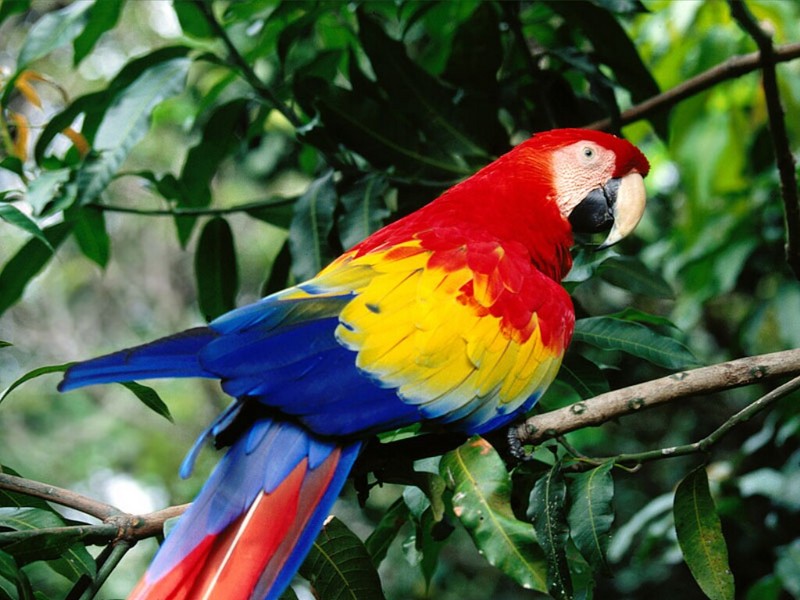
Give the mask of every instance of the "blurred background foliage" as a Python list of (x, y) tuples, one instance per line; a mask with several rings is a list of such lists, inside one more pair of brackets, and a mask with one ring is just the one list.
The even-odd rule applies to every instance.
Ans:
[[(0, 145), (0, 341), (0, 387), (37, 368), (84, 358), (193, 325), (313, 274), (327, 261), (386, 222), (416, 208), (537, 130), (618, 119), (622, 110), (756, 47), (721, 1), (604, 0), (568, 2), (391, 1), (335, 2), (255, 0), (244, 2), (3, 0), (0, 4)], [(568, 360), (594, 393), (648, 380), (687, 366), (800, 347), (800, 288), (785, 263), (783, 212), (758, 70), (715, 85), (621, 130), (650, 157), (649, 209), (635, 236), (610, 253), (578, 252), (568, 283), (580, 317), (617, 315), (611, 323), (644, 323), (659, 360), (633, 355), (623, 344), (609, 348), (579, 338)], [(227, 402), (210, 382), (158, 382), (177, 426), (162, 418), (117, 385), (60, 395), (52, 375), (21, 386), (0, 407), (0, 461), (5, 468), (141, 513), (189, 500), (215, 461), (212, 451), (204, 453), (193, 479), (178, 480), (177, 467), (194, 438)], [(735, 430), (705, 458), (739, 598), (800, 598), (800, 409), (794, 393), (765, 415)], [(566, 548), (578, 597), (663, 598), (703, 596), (681, 557), (673, 525), (673, 490), (704, 456), (650, 462), (634, 473), (614, 468), (614, 524), (607, 558), (614, 577), (587, 577), (573, 547)], [(363, 511), (349, 492), (336, 512), (363, 540), (401, 495), (412, 523), (401, 528), (379, 570), (387, 598), (537, 598), (482, 559), (460, 528), (442, 546), (413, 488), (388, 485), (373, 489)], [(688, 443), (705, 435), (766, 390), (749, 388), (675, 404), (566, 437), (587, 455), (609, 456)], [(19, 598), (23, 587), (47, 599), (66, 596), (84, 560), (55, 552), (61, 561), (31, 561), (21, 571), (0, 554), (0, 597)], [(800, 40), (800, 3), (752, 0), (747, 5), (780, 45)], [(790, 140), (797, 152), (800, 123), (800, 60), (777, 67)], [(119, 598), (129, 590), (156, 547), (152, 539), (135, 546), (100, 595)], [(581, 397), (573, 382), (561, 377), (542, 403), (549, 409)], [(552, 454), (543, 453), (537, 474), (513, 473), (531, 487)], [(15, 588), (10, 573), (33, 583)]]

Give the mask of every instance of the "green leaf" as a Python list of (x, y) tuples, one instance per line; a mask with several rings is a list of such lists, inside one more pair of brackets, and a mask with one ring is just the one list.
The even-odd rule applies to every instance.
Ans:
[(9, 0), (0, 2), (0, 25), (9, 17), (16, 14), (25, 12), (30, 9), (30, 0)]
[(614, 483), (610, 472), (614, 462), (610, 461), (590, 471), (576, 475), (569, 484), (570, 507), (567, 517), (572, 538), (576, 546), (595, 572), (610, 574), (606, 554), (610, 537), (609, 533), (614, 517), (612, 502), (614, 491)]
[(709, 488), (705, 467), (701, 466), (690, 473), (680, 482), (675, 493), (673, 511), (678, 541), (686, 563), (703, 592), (712, 600), (732, 600), (735, 596), (734, 580), (728, 562), (728, 554), (720, 523)]
[[(248, 122), (248, 100), (243, 98), (239, 98), (216, 108), (204, 124), (200, 142), (191, 148), (188, 152), (181, 171), (178, 188), (181, 192), (176, 205), (180, 208), (196, 208), (208, 206), (211, 202), (211, 181), (216, 174), (220, 164), (240, 143), (240, 136), (244, 135)], [(196, 220), (194, 217), (177, 217), (176, 223), (181, 244), (186, 245)]]
[(215, 217), (207, 222), (201, 234), (195, 255), (195, 273), (198, 291), (198, 301), (201, 312), (208, 321), (234, 308), (239, 285), (236, 255), (232, 231), (227, 221), (220, 217)]
[(42, 165), (46, 162), (45, 152), (54, 138), (60, 134), (64, 128), (71, 126), (80, 115), (84, 116), (81, 132), (88, 141), (92, 142), (108, 108), (115, 99), (146, 72), (159, 64), (186, 56), (190, 51), (190, 47), (178, 45), (161, 48), (128, 62), (111, 81), (104, 90), (88, 94), (77, 98), (61, 112), (51, 117), (37, 140), (34, 153), (37, 164)]
[[(193, 2), (182, 0), (173, 0), (172, 6), (178, 18), (182, 31), (189, 36), (200, 39), (206, 39), (215, 37), (214, 31), (198, 6)], [(209, 11), (211, 9), (209, 4)]]
[(64, 195), (72, 174), (71, 169), (66, 168), (50, 171), (42, 171), (37, 178), (30, 181), (24, 196), (25, 201), (31, 206), (35, 214), (41, 215), (49, 205), (58, 197)]
[(165, 99), (178, 94), (182, 91), (191, 60), (181, 57), (157, 64), (143, 73), (116, 97), (105, 113), (94, 138), (94, 153), (88, 157), (77, 173), (78, 202), (83, 205), (94, 201), (105, 189), (117, 172), (135, 144), (143, 138), (149, 129), (149, 120), (154, 108)]
[(654, 298), (674, 299), (674, 292), (668, 283), (659, 274), (652, 271), (637, 258), (626, 256), (615, 256), (607, 259), (601, 263), (597, 271), (598, 275), (605, 280), (614, 285), (632, 292)]
[(397, 536), (401, 528), (408, 522), (410, 512), (406, 503), (403, 498), (398, 498), (384, 513), (377, 525), (365, 541), (365, 546), (370, 556), (375, 567), (377, 568), (385, 557), (391, 544)]
[(302, 576), (309, 580), (320, 598), (343, 600), (349, 598), (353, 600), (384, 599), (379, 577), (365, 546), (355, 534), (350, 531), (338, 518), (330, 517), (326, 522), (299, 571)]
[(101, 36), (115, 26), (122, 11), (125, 0), (97, 0), (92, 4), (88, 14), (88, 21), (83, 30), (73, 41), (74, 54), (72, 63), (76, 66), (90, 53)]
[(0, 315), (18, 301), (21, 297), (28, 282), (42, 270), (53, 255), (53, 248), (57, 248), (66, 238), (70, 233), (73, 226), (69, 223), (60, 223), (44, 229), (43, 233), (49, 243), (47, 245), (35, 237), (27, 242), (6, 264), (0, 273)]
[(110, 239), (106, 228), (104, 211), (90, 206), (78, 210), (75, 217), (72, 221), (74, 225), (73, 231), (77, 243), (84, 255), (102, 268), (107, 265), (110, 254)]
[(13, 557), (4, 552), (0, 551), (0, 600), (18, 600), (22, 597), (31, 597), (21, 592), (19, 588), (23, 583), (23, 581), (27, 582), (27, 578), (17, 565)]
[(537, 542), (533, 526), (515, 518), (511, 505), (511, 480), (501, 458), (488, 442), (478, 436), (474, 436), (464, 444), (443, 456), (440, 463), (440, 472), (453, 492), (452, 504), (454, 513), (472, 538), (477, 548), (486, 558), (489, 563), (498, 568), (524, 588), (545, 592), (547, 588), (547, 567), (545, 555)]
[(5, 528), (17, 531), (31, 531), (31, 536), (37, 538), (42, 551), (37, 551), (37, 545), (23, 541), (15, 542), (4, 546), (3, 550), (12, 555), (20, 566), (40, 560), (46, 560), (54, 570), (73, 580), (83, 575), (95, 576), (95, 562), (81, 543), (74, 543), (75, 537), (70, 533), (66, 534), (69, 543), (61, 544), (58, 535), (38, 535), (36, 530), (48, 528), (58, 528), (66, 526), (63, 519), (51, 509), (45, 510), (39, 508), (23, 507), (19, 508), (9, 507), (0, 507), (0, 529)]
[(573, 388), (581, 398), (588, 399), (609, 391), (609, 384), (601, 369), (595, 364), (574, 351), (568, 351), (558, 373), (558, 379)]
[(61, 46), (71, 42), (84, 30), (88, 19), (88, 10), (93, 4), (86, 2), (77, 2), (68, 5), (62, 9), (45, 14), (31, 27), (24, 42), (17, 60), (18, 69), (22, 70), (30, 63), (43, 57)]
[(1, 340), (0, 341), (0, 348), (8, 347), (14, 345), (9, 342), (8, 342)]
[(274, 204), (259, 204), (250, 208), (244, 207), (246, 213), (251, 217), (283, 229), (289, 229), (294, 212), (294, 205), (295, 199), (293, 198), (288, 201), (285, 199), (276, 200)]
[(17, 227), (30, 234), (47, 246), (52, 253), (53, 249), (43, 232), (39, 227), (36, 222), (14, 206), (10, 204), (0, 204), (0, 219), (8, 223)]
[(9, 394), (15, 389), (24, 383), (40, 376), (52, 373), (65, 372), (73, 363), (70, 362), (58, 365), (52, 365), (40, 367), (32, 370), (26, 373), (17, 379), (7, 388), (0, 395), (0, 403), (2, 403)]
[(676, 340), (656, 332), (641, 324), (609, 317), (592, 317), (580, 319), (576, 322), (573, 340), (586, 343), (601, 349), (622, 351), (668, 369), (680, 369), (699, 363), (688, 348)]
[(289, 242), (293, 260), (292, 275), (299, 281), (304, 281), (314, 276), (335, 257), (336, 253), (330, 244), (329, 238), (333, 224), (333, 217), (337, 202), (337, 196), (333, 181), (333, 173), (329, 172), (312, 183), (304, 194), (300, 197), (295, 205), (293, 219), (289, 229)]
[(262, 296), (266, 296), (284, 289), (287, 285), (289, 278), (292, 263), (291, 258), (290, 245), (287, 239), (282, 246), (272, 264), (268, 278), (263, 284), (261, 290)]
[(389, 216), (390, 212), (386, 206), (384, 196), (388, 188), (388, 182), (383, 176), (374, 174), (361, 179), (339, 197), (345, 210), (338, 220), (338, 226), (340, 238), (343, 248), (348, 249), (361, 241), (382, 227), (385, 219)]
[(130, 391), (146, 406), (158, 414), (162, 416), (171, 422), (175, 422), (167, 406), (153, 388), (134, 382), (123, 382), (120, 384)]
[(569, 537), (569, 531), (565, 514), (566, 486), (559, 461), (557, 461), (546, 475), (539, 479), (535, 484), (529, 500), (528, 516), (532, 521), (537, 538), (547, 558), (547, 580), (548, 592), (557, 599), (572, 599), (572, 583), (566, 557), (566, 548)]

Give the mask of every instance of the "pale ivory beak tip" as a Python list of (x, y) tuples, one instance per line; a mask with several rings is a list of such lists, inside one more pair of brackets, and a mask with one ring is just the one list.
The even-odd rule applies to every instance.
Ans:
[(607, 248), (617, 243), (631, 233), (638, 224), (643, 215), (646, 203), (646, 192), (642, 176), (637, 172), (632, 172), (622, 178), (617, 194), (617, 199), (613, 209), (614, 223), (605, 241), (599, 246), (598, 250)]

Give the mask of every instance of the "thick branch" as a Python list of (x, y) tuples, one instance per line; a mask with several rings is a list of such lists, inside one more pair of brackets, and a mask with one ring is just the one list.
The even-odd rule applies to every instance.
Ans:
[(743, 1), (739, 0), (729, 0), (732, 15), (743, 29), (752, 37), (758, 47), (763, 76), (762, 81), (768, 113), (771, 136), (780, 178), (781, 193), (784, 203), (787, 234), (786, 254), (788, 263), (795, 275), (800, 280), (800, 203), (795, 172), (795, 164), (788, 138), (783, 109), (781, 103), (777, 80), (776, 63), (776, 51), (773, 46), (771, 36), (760, 26)]
[(30, 480), (0, 472), (0, 489), (20, 493), (72, 508), (88, 515), (104, 520), (124, 514), (115, 507), (59, 487)]
[[(686, 99), (710, 88), (723, 81), (736, 78), (758, 69), (761, 65), (759, 52), (755, 52), (745, 55), (732, 57), (726, 61), (660, 94), (642, 102), (622, 112), (618, 123), (624, 125), (647, 118), (653, 114), (671, 107)], [(778, 63), (792, 60), (800, 57), (800, 43), (794, 43), (774, 47), (774, 61)], [(612, 121), (609, 117), (586, 125), (590, 129), (606, 130), (612, 127)]]
[(748, 385), (782, 376), (800, 376), (800, 349), (744, 358), (715, 365), (677, 373), (658, 379), (603, 394), (587, 400), (553, 411), (531, 417), (517, 428), (517, 433), (522, 443), (537, 443), (584, 427), (598, 425), (615, 418), (673, 401), (700, 394), (705, 394)]

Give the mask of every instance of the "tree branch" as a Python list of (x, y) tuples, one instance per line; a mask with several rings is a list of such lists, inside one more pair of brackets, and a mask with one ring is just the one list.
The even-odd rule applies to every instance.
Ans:
[[(619, 125), (629, 124), (647, 118), (657, 112), (668, 109), (684, 100), (710, 88), (723, 81), (736, 78), (758, 69), (762, 65), (759, 52), (733, 57), (682, 83), (662, 93), (640, 103), (622, 112), (619, 121)], [(800, 57), (800, 43), (791, 43), (774, 48), (774, 63), (790, 61)], [(609, 117), (586, 125), (587, 129), (609, 130), (612, 126), (612, 121)]]
[(784, 205), (787, 236), (786, 252), (787, 262), (793, 271), (796, 278), (800, 280), (800, 199), (798, 195), (794, 158), (791, 151), (786, 128), (784, 112), (781, 103), (777, 80), (776, 63), (776, 51), (773, 46), (771, 37), (758, 23), (743, 0), (729, 0), (731, 13), (742, 28), (752, 37), (759, 49), (759, 59), (763, 74), (762, 81), (768, 113), (771, 136), (780, 178), (781, 193)]
[(105, 520), (122, 515), (122, 511), (113, 506), (87, 497), (63, 488), (30, 480), (0, 472), (0, 489), (19, 493), (34, 497), (77, 510), (85, 514), (90, 515), (101, 520)]
[(800, 376), (800, 349), (739, 359), (715, 365), (677, 373), (661, 378), (603, 394), (554, 411), (533, 416), (517, 427), (517, 435), (523, 444), (538, 443), (581, 428), (599, 425), (607, 421), (648, 408), (696, 395), (717, 392), (773, 379), (782, 376)]

